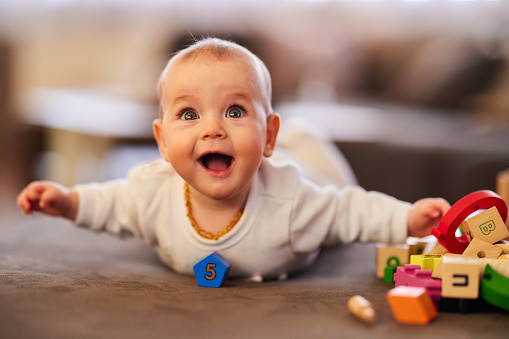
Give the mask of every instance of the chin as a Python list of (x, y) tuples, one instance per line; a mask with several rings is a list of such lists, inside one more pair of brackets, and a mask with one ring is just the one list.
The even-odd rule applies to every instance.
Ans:
[(207, 192), (204, 192), (206, 196), (210, 198), (215, 200), (220, 201), (228, 200), (233, 198), (235, 194), (231, 192), (228, 190), (220, 189), (216, 189), (218, 190), (207, 190)]
[(214, 183), (207, 186), (203, 192), (207, 196), (212, 199), (220, 201), (223, 201), (237, 198), (240, 195), (242, 195), (243, 189), (245, 187), (232, 187), (224, 183), (218, 182), (219, 183)]

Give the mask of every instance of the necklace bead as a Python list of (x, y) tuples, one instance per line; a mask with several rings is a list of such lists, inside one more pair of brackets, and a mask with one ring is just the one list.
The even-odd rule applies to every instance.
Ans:
[(217, 240), (232, 230), (234, 226), (238, 223), (243, 214), (244, 209), (242, 207), (232, 220), (231, 220), (229, 224), (225, 229), (221, 230), (215, 234), (213, 234), (200, 228), (197, 223), (193, 216), (192, 211), (192, 207), (190, 199), (189, 185), (186, 183), (184, 184), (185, 194), (185, 199), (187, 211), (187, 216), (192, 226), (201, 237), (212, 240)]

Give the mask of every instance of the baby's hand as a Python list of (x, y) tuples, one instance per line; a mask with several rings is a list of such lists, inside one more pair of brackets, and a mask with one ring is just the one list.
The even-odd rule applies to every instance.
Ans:
[(24, 214), (31, 214), (35, 211), (41, 212), (48, 215), (65, 217), (71, 220), (75, 220), (78, 204), (78, 198), (76, 193), (56, 183), (45, 181), (37, 181), (29, 184), (17, 197), (17, 203)]
[(431, 228), (438, 226), (440, 220), (450, 207), (449, 203), (445, 200), (441, 198), (425, 198), (415, 202), (410, 211), (408, 217), (408, 236), (421, 237), (428, 236), (431, 232)]

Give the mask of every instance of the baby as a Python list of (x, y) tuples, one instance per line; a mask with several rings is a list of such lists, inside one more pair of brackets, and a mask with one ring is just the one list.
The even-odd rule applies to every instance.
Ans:
[(126, 180), (116, 180), (100, 184), (94, 183), (67, 188), (51, 182), (33, 182), (18, 195), (18, 205), (26, 215), (36, 211), (55, 216), (62, 216), (81, 226), (96, 231), (105, 231), (120, 236), (129, 235), (143, 238), (156, 249), (161, 259), (176, 272), (193, 275), (193, 265), (216, 250), (232, 263), (230, 277), (251, 277), (276, 278), (302, 269), (314, 259), (320, 247), (339, 243), (366, 242), (404, 242), (408, 236), (427, 236), (450, 206), (445, 200), (438, 198), (421, 199), (412, 205), (377, 192), (367, 192), (356, 185), (340, 189), (332, 185), (320, 186), (302, 177), (300, 169), (291, 162), (277, 163), (268, 158), (273, 154), (281, 119), (271, 108), (271, 81), (269, 73), (263, 62), (248, 50), (234, 43), (214, 38), (206, 38), (181, 51), (170, 60), (159, 79), (160, 119), (153, 122), (153, 130), (162, 158), (138, 166), (131, 170)]

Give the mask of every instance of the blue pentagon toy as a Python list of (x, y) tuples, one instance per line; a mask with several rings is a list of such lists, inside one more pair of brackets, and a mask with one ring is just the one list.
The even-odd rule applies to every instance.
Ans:
[(202, 287), (213, 287), (217, 288), (220, 287), (228, 275), (229, 271), (231, 267), (231, 263), (218, 253), (214, 252), (203, 259), (194, 265), (193, 267), (198, 285)]

